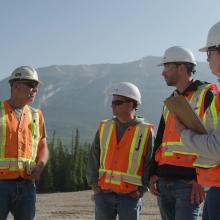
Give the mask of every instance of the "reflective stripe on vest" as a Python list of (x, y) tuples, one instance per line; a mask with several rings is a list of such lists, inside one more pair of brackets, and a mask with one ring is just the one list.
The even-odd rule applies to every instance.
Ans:
[(113, 122), (110, 120), (106, 121), (106, 122), (102, 124), (100, 134), (100, 150), (101, 148), (100, 157), (100, 167), (104, 167), (104, 162), (106, 158), (108, 148), (113, 128)]
[[(27, 165), (27, 164), (31, 165), (35, 163), (36, 156), (37, 152), (39, 137), (40, 136), (39, 131), (39, 119), (40, 121), (39, 113), (35, 110), (31, 110), (30, 107), (27, 107), (29, 111), (28, 113), (29, 115), (31, 129), (32, 139), (32, 154), (30, 158), (26, 158), (19, 156), (15, 158), (11, 157), (5, 157), (5, 149), (7, 134), (6, 135), (7, 130), (6, 119), (6, 110), (4, 104), (4, 102), (0, 102), (0, 108), (1, 106), (0, 113), (0, 138), (1, 142), (0, 151), (0, 169), (7, 169), (13, 171), (24, 170)], [(14, 146), (16, 150), (16, 148), (18, 146)]]
[(169, 114), (169, 112), (168, 108), (164, 105), (163, 112), (164, 121), (166, 122)]
[(194, 167), (209, 168), (215, 167), (219, 165), (219, 163), (214, 163), (211, 161), (210, 160), (210, 164), (208, 164), (207, 159), (204, 158), (200, 159), (200, 158), (196, 160), (193, 164)]
[[(204, 120), (203, 120), (206, 127), (209, 132), (214, 131), (212, 130), (216, 129), (218, 121), (218, 115), (219, 109), (217, 109), (216, 103), (216, 99), (220, 98), (219, 97), (218, 94), (215, 94), (215, 95), (212, 102), (210, 106), (206, 111), (204, 115)], [(211, 160), (209, 160), (205, 158), (200, 158), (198, 155), (198, 157), (194, 163), (193, 164), (194, 167), (209, 168), (215, 167), (219, 165)]]
[(126, 182), (131, 183), (135, 185), (142, 185), (141, 181), (141, 177), (137, 175), (131, 174), (130, 176), (128, 173), (117, 171), (108, 170), (104, 169), (99, 169), (99, 176), (101, 176), (105, 173), (106, 175), (105, 182), (110, 183), (117, 184), (115, 185), (120, 185), (123, 177), (123, 181)]
[[(210, 106), (205, 113), (204, 118), (204, 122), (208, 131), (211, 131), (217, 128), (218, 118), (218, 113), (220, 110), (220, 109), (217, 109), (216, 103), (216, 99), (219, 99), (219, 96), (217, 95), (215, 95), (212, 102)], [(212, 118), (212, 120), (207, 120), (211, 118)]]
[[(218, 121), (218, 114), (220, 110), (220, 108), (219, 110), (217, 105), (216, 107), (216, 102), (218, 102), (219, 101), (215, 99), (219, 99), (219, 97), (217, 94), (214, 98), (214, 100), (211, 104), (209, 111), (206, 112), (205, 116), (213, 119), (211, 125), (209, 123), (209, 127), (215, 129), (216, 129)], [(205, 158), (200, 158), (198, 155), (198, 159), (193, 163), (193, 166), (197, 167), (206, 168), (210, 168), (215, 167), (219, 165), (219, 163), (213, 163), (213, 161)]]
[(30, 108), (29, 115), (31, 123), (32, 138), (33, 142), (32, 147), (32, 160), (35, 160), (36, 158), (38, 146), (39, 132), (39, 114), (35, 109), (32, 113), (31, 110)]
[(142, 185), (141, 178), (140, 174), (139, 176), (138, 174), (138, 170), (140, 167), (142, 160), (143, 153), (144, 151), (145, 143), (148, 137), (148, 134), (150, 131), (149, 125), (142, 123), (138, 124), (135, 129), (132, 140), (132, 143), (130, 143), (130, 147), (127, 149), (130, 149), (129, 154), (128, 164), (126, 172), (118, 171), (111, 170), (106, 168), (105, 165), (106, 156), (108, 152), (109, 148), (110, 138), (111, 138), (113, 129), (115, 129), (115, 123), (113, 120), (109, 120), (107, 121), (106, 121), (101, 124), (100, 133), (100, 147), (101, 151), (100, 156), (100, 165), (99, 174), (100, 178), (105, 172), (106, 176), (105, 181), (110, 183), (119, 185), (122, 181), (130, 183), (136, 185)]
[(6, 119), (5, 114), (4, 103), (2, 102), (0, 102), (0, 109), (1, 107), (0, 112), (0, 158), (4, 157), (5, 153), (5, 148), (4, 148), (6, 140)]
[[(209, 89), (211, 85), (202, 85), (204, 86), (200, 86), (199, 89), (194, 92), (192, 96), (189, 100), (191, 107), (195, 110), (197, 114), (201, 117), (204, 115), (203, 111), (205, 111), (201, 108), (202, 102), (203, 104), (204, 95), (208, 89)], [(202, 92), (201, 90), (202, 87)]]
[(25, 170), (25, 169), (28, 163), (29, 164), (33, 164), (33, 161), (25, 158), (20, 157), (19, 160), (16, 158), (0, 158), (0, 169), (6, 169), (12, 171), (16, 171), (21, 170), (21, 171)]
[[(213, 121), (216, 120), (212, 117), (210, 117), (214, 115), (213, 114), (209, 115), (207, 113), (206, 117), (204, 117), (204, 111), (203, 106), (204, 100), (206, 93), (212, 85), (213, 84), (207, 84), (209, 85), (204, 85), (200, 86), (198, 90), (196, 90), (193, 94), (188, 100), (191, 106), (196, 112), (202, 120), (204, 122), (205, 119), (204, 118), (206, 118), (206, 121)], [(162, 143), (162, 147), (171, 146), (182, 146), (184, 145), (180, 137), (180, 140), (178, 141), (166, 141)], [(192, 153), (180, 151), (175, 151), (175, 153), (178, 153), (188, 155), (197, 155), (196, 153)], [(172, 152), (166, 152), (165, 150), (164, 155), (168, 157), (174, 156)], [(165, 124), (167, 123), (168, 117), (171, 113), (165, 109), (165, 113), (167, 111), (166, 115), (167, 113)], [(215, 111), (214, 109), (213, 112)]]

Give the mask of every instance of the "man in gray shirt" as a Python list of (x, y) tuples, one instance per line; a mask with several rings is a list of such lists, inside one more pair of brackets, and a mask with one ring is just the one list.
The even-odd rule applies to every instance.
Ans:
[(120, 219), (133, 220), (139, 220), (140, 200), (146, 188), (148, 177), (148, 167), (149, 161), (152, 155), (153, 147), (153, 125), (146, 123), (143, 118), (136, 116), (136, 111), (137, 105), (141, 103), (141, 96), (139, 90), (133, 83), (123, 82), (114, 87), (112, 94), (112, 110), (114, 117), (109, 120), (105, 120), (101, 121), (100, 125), (90, 152), (87, 168), (87, 177), (88, 183), (94, 192), (95, 207), (95, 219), (99, 220), (116, 219), (117, 213)]

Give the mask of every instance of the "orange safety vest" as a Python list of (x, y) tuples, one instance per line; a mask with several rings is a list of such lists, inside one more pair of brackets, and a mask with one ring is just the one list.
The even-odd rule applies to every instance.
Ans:
[(34, 164), (37, 155), (38, 145), (43, 133), (43, 122), (42, 113), (38, 110), (25, 105), (19, 122), (17, 118), (11, 107), (7, 101), (3, 101), (5, 102), (0, 102), (0, 179), (15, 179), (19, 177), (26, 179), (30, 179), (26, 172), (26, 168), (27, 164)]
[(98, 184), (102, 190), (111, 190), (115, 192), (124, 194), (132, 192), (137, 190), (138, 186), (142, 185), (141, 177), (143, 173), (143, 159), (147, 152), (148, 140), (153, 129), (153, 125), (145, 123), (140, 123), (134, 126), (129, 126), (125, 132), (119, 143), (117, 143), (116, 129), (116, 125), (114, 120), (103, 120), (99, 126), (100, 155), (100, 159), (99, 176)]
[[(196, 167), (197, 178), (197, 180), (201, 185), (210, 186), (216, 186), (220, 187), (220, 164), (213, 166), (206, 163), (206, 161), (205, 160), (203, 164), (200, 163), (200, 164), (197, 163), (193, 165)], [(219, 96), (215, 96), (214, 98), (214, 102), (212, 102), (211, 108), (213, 108), (213, 114), (215, 114), (215, 118), (217, 118), (220, 111), (220, 101)], [(217, 123), (216, 126), (217, 128)]]
[(218, 165), (218, 166), (210, 168), (196, 168), (197, 178), (198, 183), (205, 186), (216, 186), (220, 187), (220, 165)]
[[(162, 143), (161, 145), (156, 152), (155, 156), (155, 160), (157, 161), (159, 166), (160, 165), (167, 164), (176, 166), (189, 167), (189, 168), (193, 167), (193, 164), (196, 159), (196, 154), (183, 154), (172, 152), (166, 152), (166, 146), (183, 146), (180, 135), (177, 132), (175, 128), (175, 120), (172, 115), (164, 105), (164, 107), (163, 116), (165, 120), (165, 126)], [(213, 84), (206, 84), (198, 87), (197, 91), (192, 91), (190, 92), (185, 96), (188, 100), (193, 109), (195, 109), (195, 110), (203, 122), (207, 124), (208, 128), (208, 130), (213, 130), (216, 123), (208, 123), (213, 120), (211, 116), (213, 116), (211, 114), (207, 115), (205, 115), (204, 108), (204, 102), (206, 95), (206, 94), (210, 88), (214, 89), (215, 90), (217, 89), (215, 85)]]

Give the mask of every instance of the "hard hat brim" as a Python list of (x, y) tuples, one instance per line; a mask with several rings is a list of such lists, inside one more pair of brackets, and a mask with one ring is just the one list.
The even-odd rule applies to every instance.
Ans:
[(39, 85), (43, 84), (43, 82), (39, 80), (32, 79), (28, 78), (13, 78), (8, 80), (9, 82), (16, 81), (23, 81), (21, 80), (34, 81), (39, 83), (37, 84), (41, 84)]
[(208, 48), (207, 46), (203, 47), (198, 50), (201, 52), (207, 52)]

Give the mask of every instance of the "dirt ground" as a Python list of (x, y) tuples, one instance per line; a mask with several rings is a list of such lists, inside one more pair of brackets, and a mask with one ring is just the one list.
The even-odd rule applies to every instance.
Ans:
[[(77, 220), (89, 220), (94, 219), (94, 203), (90, 199), (92, 192), (90, 191), (83, 191), (79, 192), (62, 193), (44, 194), (37, 194), (37, 203), (36, 220)], [(159, 210), (157, 206), (155, 197), (148, 193), (146, 193), (142, 199), (142, 203), (141, 220), (160, 220)], [(8, 219), (12, 220), (13, 218), (10, 216)]]
[[(94, 202), (91, 201), (91, 197), (92, 191), (88, 191), (72, 192), (64, 193), (42, 194), (37, 194), (37, 199), (36, 220), (89, 220), (94, 219)], [(140, 220), (161, 220), (160, 216), (159, 211), (155, 197), (149, 193), (145, 193), (144, 197), (142, 199), (142, 209), (140, 214), (141, 216)], [(13, 220), (11, 214), (8, 218), (8, 220)], [(201, 220), (201, 215), (198, 219)]]

